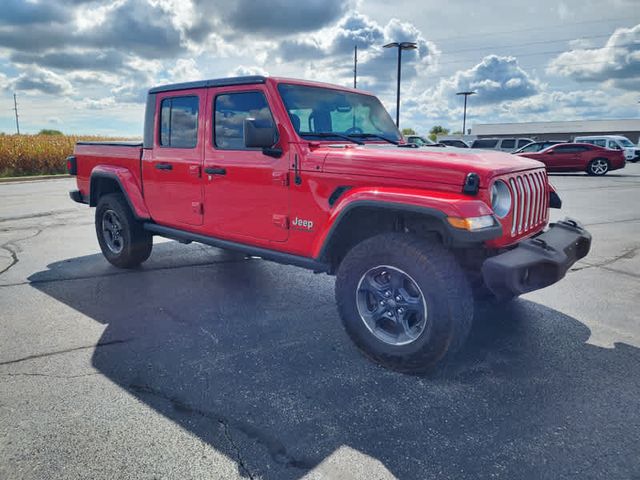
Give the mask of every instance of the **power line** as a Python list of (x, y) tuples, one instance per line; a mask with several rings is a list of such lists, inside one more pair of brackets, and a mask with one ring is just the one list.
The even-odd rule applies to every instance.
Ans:
[[(543, 31), (550, 30), (554, 30), (558, 28), (565, 28), (571, 25), (580, 25), (597, 23), (598, 24), (602, 24), (608, 22), (630, 21), (629, 17), (618, 18), (602, 19), (577, 22), (568, 22), (542, 27), (533, 27), (529, 28), (497, 32), (492, 31), (490, 32), (480, 33), (458, 36), (428, 39), (435, 42), (440, 42), (458, 39), (471, 38), (479, 36), (491, 35), (491, 36), (525, 32), (538, 30)], [(632, 21), (636, 22), (638, 21), (632, 20)]]
[(14, 102), (14, 107), (13, 109), (15, 113), (15, 117), (17, 133), (18, 135), (20, 134), (19, 121), (18, 107), (17, 102), (17, 98), (15, 93), (13, 94)]
[[(564, 49), (560, 50), (553, 50), (537, 52), (526, 53), (520, 54), (514, 54), (517, 58), (544, 55), (560, 54), (561, 53), (570, 52), (570, 50)], [(629, 46), (640, 45), (640, 42), (632, 42), (628, 43), (611, 46), (600, 47), (590, 50), (605, 50), (624, 47)], [(468, 63), (468, 60), (457, 60), (453, 61), (443, 62), (438, 62), (437, 65), (448, 65), (464, 63)], [(492, 48), (491, 46), (486, 48)]]
[[(442, 51), (441, 54), (449, 54), (466, 52), (471, 51), (478, 51), (486, 49), (490, 49), (505, 48), (529, 46), (536, 45), (553, 43), (566, 42), (576, 40), (583, 40), (590, 39), (611, 37), (612, 34), (603, 34), (601, 35), (585, 36), (560, 39), (524, 43), (516, 44), (505, 45), (505, 44), (490, 46), (477, 47), (466, 49), (454, 50), (446, 51)], [(598, 46), (593, 48), (599, 48)]]

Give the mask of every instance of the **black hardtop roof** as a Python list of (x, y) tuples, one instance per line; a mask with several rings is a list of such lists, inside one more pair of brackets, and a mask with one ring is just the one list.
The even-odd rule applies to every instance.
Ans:
[(163, 92), (183, 90), (199, 88), (230, 86), (252, 84), (263, 84), (266, 80), (266, 76), (253, 75), (255, 76), (249, 76), (231, 77), (205, 80), (181, 83), (158, 86), (150, 89), (148, 94), (153, 94)]

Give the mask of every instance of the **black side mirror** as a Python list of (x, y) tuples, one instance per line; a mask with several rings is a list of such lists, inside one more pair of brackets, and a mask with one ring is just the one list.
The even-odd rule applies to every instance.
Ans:
[(258, 122), (252, 118), (246, 118), (243, 123), (244, 139), (244, 145), (248, 148), (270, 148), (277, 142), (277, 132), (275, 126), (258, 126)]

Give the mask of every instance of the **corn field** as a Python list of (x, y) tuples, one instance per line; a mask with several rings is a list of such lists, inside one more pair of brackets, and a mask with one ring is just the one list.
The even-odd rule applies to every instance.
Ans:
[(55, 174), (66, 173), (66, 157), (72, 154), (76, 142), (82, 140), (100, 141), (116, 139), (94, 136), (43, 135), (0, 135), (0, 177)]

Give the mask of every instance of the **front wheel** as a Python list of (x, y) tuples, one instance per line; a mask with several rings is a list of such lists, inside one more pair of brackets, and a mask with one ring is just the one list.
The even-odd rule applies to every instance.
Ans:
[(336, 298), (339, 312), (346, 331), (361, 350), (375, 361), (389, 368), (408, 373), (428, 371), (448, 354), (457, 351), (463, 344), (470, 330), (473, 316), (473, 297), (464, 273), (451, 253), (438, 243), (405, 234), (389, 233), (372, 237), (355, 246), (346, 256), (338, 269), (336, 281)]
[(112, 193), (101, 197), (96, 208), (95, 225), (98, 241), (104, 256), (113, 265), (120, 268), (131, 268), (137, 266), (149, 258), (152, 248), (152, 235), (143, 229), (142, 224), (136, 220), (130, 208), (122, 194)]
[(587, 168), (587, 174), (592, 175), (599, 176), (604, 175), (608, 172), (609, 168), (609, 162), (605, 159), (599, 158), (591, 161)]

